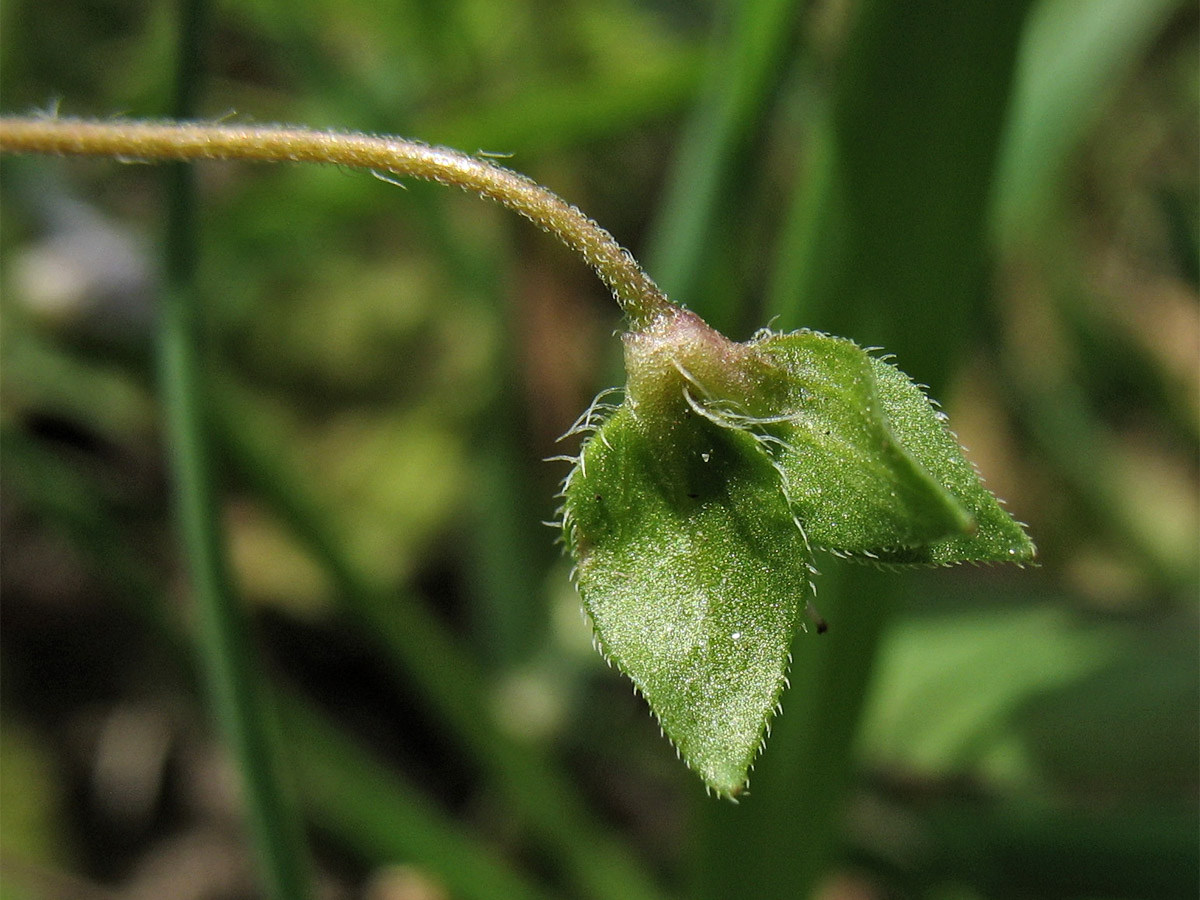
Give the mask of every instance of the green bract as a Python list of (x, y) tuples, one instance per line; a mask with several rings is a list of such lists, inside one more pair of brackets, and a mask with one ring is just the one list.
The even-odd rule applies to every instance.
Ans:
[(742, 790), (787, 677), (788, 651), (801, 612), (811, 596), (812, 548), (893, 564), (1029, 560), (1035, 551), (1027, 536), (984, 487), (931, 403), (903, 373), (848, 341), (810, 332), (761, 334), (744, 345), (727, 340), (689, 312), (677, 310), (659, 317), (645, 331), (625, 335), (628, 382), (624, 401), (589, 435), (564, 486), (564, 524), (582, 597), (603, 653), (635, 682), (686, 762), (719, 794), (734, 795)]

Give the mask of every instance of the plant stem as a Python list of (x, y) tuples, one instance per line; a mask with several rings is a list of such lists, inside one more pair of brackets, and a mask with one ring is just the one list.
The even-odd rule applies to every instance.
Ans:
[(0, 117), (0, 148), (1, 152), (101, 156), (141, 160), (241, 160), (271, 162), (322, 162), (460, 186), (514, 210), (552, 234), (581, 256), (608, 286), (635, 328), (643, 328), (674, 307), (664, 294), (610, 234), (576, 208), (524, 176), (487, 161), (455, 151), (397, 138), (290, 128), (224, 126), (195, 123), (102, 122), (51, 118)]

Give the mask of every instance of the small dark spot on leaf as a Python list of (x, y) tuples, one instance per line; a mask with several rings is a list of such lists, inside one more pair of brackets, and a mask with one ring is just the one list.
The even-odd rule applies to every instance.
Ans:
[(807, 601), (805, 612), (807, 617), (813, 624), (818, 635), (825, 634), (828, 630), (828, 623), (820, 613), (811, 599)]

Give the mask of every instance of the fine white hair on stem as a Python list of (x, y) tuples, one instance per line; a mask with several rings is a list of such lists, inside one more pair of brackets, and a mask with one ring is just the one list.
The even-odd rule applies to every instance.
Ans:
[(575, 207), (532, 180), (481, 157), (397, 137), (274, 126), (253, 126), (204, 122), (86, 120), (44, 115), (0, 118), (0, 148), (1, 152), (99, 156), (145, 161), (190, 160), (238, 160), (268, 162), (316, 162), (369, 170), (385, 180), (408, 177), (457, 186), (510, 208), (560, 240), (584, 259), (607, 285), (635, 328), (643, 328), (676, 308), (613, 236)]

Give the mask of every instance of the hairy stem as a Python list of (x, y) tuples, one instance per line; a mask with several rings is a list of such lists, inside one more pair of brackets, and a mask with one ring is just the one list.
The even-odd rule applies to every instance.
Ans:
[(455, 185), (495, 201), (523, 215), (577, 252), (610, 288), (635, 329), (642, 329), (673, 306), (635, 260), (605, 229), (553, 193), (524, 176), (476, 157), (399, 138), (287, 128), (215, 125), (191, 122), (106, 122), (53, 118), (0, 117), (0, 152), (101, 156), (140, 160), (233, 160), (328, 163)]

